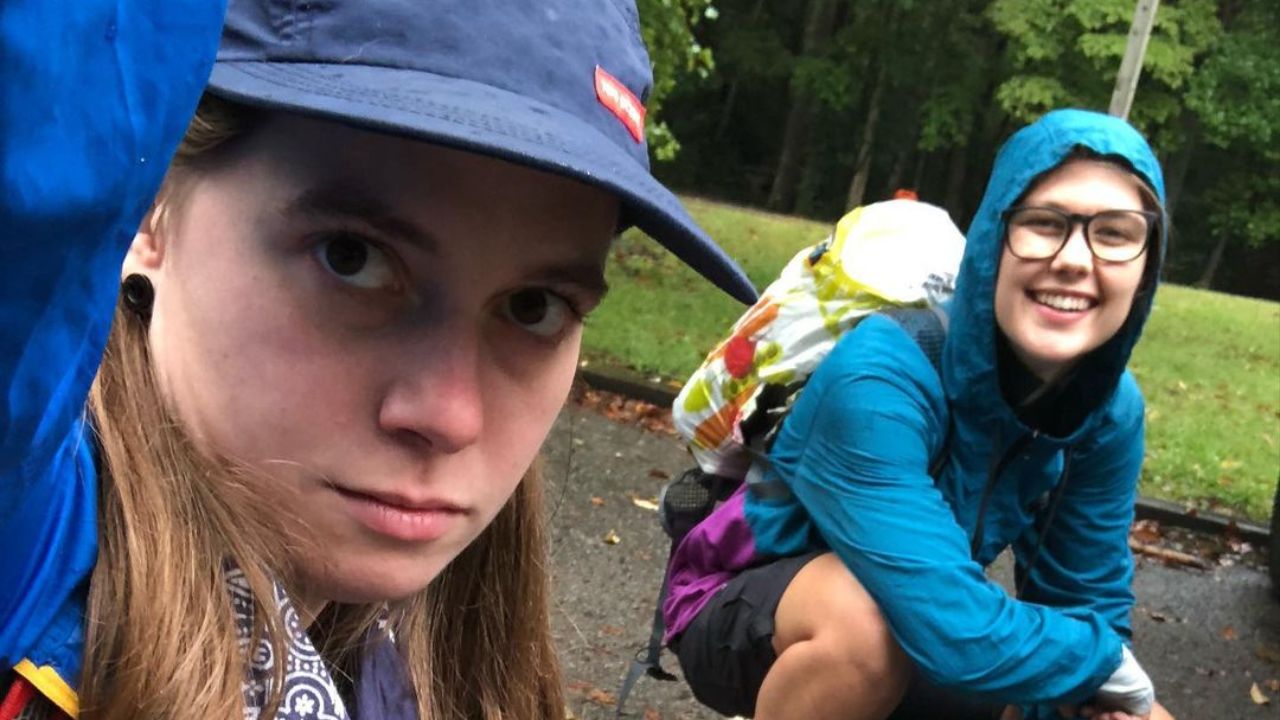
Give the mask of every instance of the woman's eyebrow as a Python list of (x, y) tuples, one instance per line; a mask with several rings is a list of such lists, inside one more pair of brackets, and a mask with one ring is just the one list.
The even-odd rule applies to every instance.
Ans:
[(439, 245), (436, 239), (414, 223), (397, 215), (390, 206), (364, 191), (350, 185), (340, 184), (330, 184), (309, 188), (282, 209), (284, 214), (331, 220), (354, 220), (369, 226), (380, 233), (415, 244), (430, 253), (438, 253)]

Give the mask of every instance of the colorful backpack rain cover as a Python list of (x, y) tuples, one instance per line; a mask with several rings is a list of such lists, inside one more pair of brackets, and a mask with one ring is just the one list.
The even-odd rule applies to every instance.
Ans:
[(893, 307), (936, 307), (950, 299), (966, 240), (942, 207), (901, 198), (860, 207), (840, 218), (831, 237), (796, 254), (757, 302), (734, 325), (731, 334), (712, 351), (684, 385), (673, 406), (673, 421), (704, 473), (738, 480), (746, 476), (751, 460), (741, 423), (754, 416), (763, 397), (785, 397), (801, 386), (842, 335), (868, 314)]

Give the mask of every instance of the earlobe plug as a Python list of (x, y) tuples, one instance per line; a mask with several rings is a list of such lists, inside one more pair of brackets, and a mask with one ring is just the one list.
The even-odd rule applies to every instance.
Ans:
[(154, 287), (147, 276), (135, 273), (129, 275), (122, 281), (121, 290), (121, 297), (126, 307), (145, 322), (150, 321), (154, 299)]

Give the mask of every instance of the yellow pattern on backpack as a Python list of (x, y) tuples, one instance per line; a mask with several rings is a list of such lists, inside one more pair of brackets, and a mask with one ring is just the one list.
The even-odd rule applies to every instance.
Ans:
[(788, 386), (807, 377), (835, 345), (836, 340), (868, 314), (889, 306), (938, 304), (949, 298), (964, 248), (964, 238), (943, 209), (911, 200), (892, 200), (855, 209), (839, 220), (831, 237), (796, 254), (762, 296), (734, 325), (731, 334), (710, 353), (684, 386), (673, 407), (674, 423), (704, 471), (730, 477), (743, 477), (749, 464), (738, 427), (741, 420), (751, 414), (764, 385)]

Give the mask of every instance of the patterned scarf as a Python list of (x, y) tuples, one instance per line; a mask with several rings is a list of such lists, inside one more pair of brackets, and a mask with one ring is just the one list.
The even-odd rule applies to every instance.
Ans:
[[(325, 662), (312, 643), (286, 592), (277, 582), (274, 586), (275, 599), (286, 635), (286, 658), (276, 658), (267, 639), (260, 639), (250, 657), (250, 666), (242, 688), (245, 703), (244, 720), (262, 720), (262, 711), (274, 688), (273, 674), (279, 662), (284, 664), (284, 686), (275, 720), (418, 720), (415, 697), (391, 635), (383, 623), (371, 633), (361, 658), (361, 670), (354, 695), (356, 713), (349, 712)], [(241, 652), (249, 654), (253, 623), (253, 599), (243, 572), (233, 567), (227, 574), (227, 585), (237, 622), (237, 634)]]
[[(242, 686), (245, 708), (242, 720), (263, 720), (263, 709), (274, 688), (273, 671), (281, 661), (284, 666), (284, 684), (281, 701), (273, 720), (419, 720), (414, 692), (385, 620), (368, 637), (362, 653), (359, 680), (354, 690), (355, 714), (349, 711), (323, 659), (312, 643), (286, 592), (278, 583), (272, 587), (287, 637), (285, 658), (276, 658), (269, 642), (261, 638), (250, 659), (250, 665)], [(0, 687), (0, 717), (16, 720), (67, 720), (67, 716), (20, 677), (6, 692)], [(240, 652), (248, 656), (252, 634), (254, 605), (247, 580), (238, 568), (228, 568), (226, 584), (235, 614)]]

